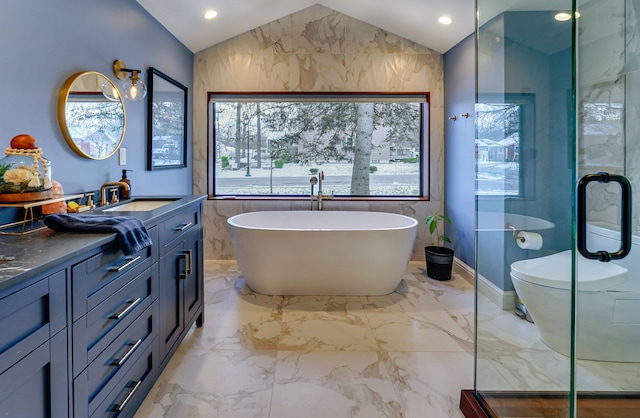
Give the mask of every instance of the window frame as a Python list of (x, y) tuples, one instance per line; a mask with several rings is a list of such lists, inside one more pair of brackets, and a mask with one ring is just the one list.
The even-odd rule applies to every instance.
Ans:
[(311, 101), (319, 99), (328, 99), (325, 101), (369, 102), (376, 98), (382, 102), (391, 97), (411, 99), (415, 102), (421, 102), (420, 115), (419, 150), (420, 154), (419, 171), (419, 194), (410, 196), (392, 195), (382, 195), (360, 196), (342, 195), (334, 196), (334, 200), (369, 200), (404, 201), (429, 200), (430, 190), (429, 172), (430, 162), (430, 123), (431, 119), (430, 98), (430, 92), (295, 92), (207, 92), (207, 188), (208, 198), (214, 200), (230, 199), (235, 200), (304, 200), (310, 198), (305, 195), (265, 195), (259, 194), (245, 195), (215, 194), (216, 150), (214, 118), (212, 116), (215, 110), (215, 98), (221, 98), (227, 102), (238, 100), (257, 102), (291, 101), (296, 102)]

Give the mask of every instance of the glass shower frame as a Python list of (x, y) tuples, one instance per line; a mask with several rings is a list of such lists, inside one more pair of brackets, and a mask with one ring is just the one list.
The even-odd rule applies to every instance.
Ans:
[[(605, 172), (629, 176), (633, 190), (640, 189), (640, 175), (635, 176), (634, 155), (640, 152), (640, 146), (630, 132), (640, 132), (640, 101), (633, 98), (640, 85), (640, 39), (636, 10), (640, 11), (638, 0), (561, 0), (547, 3), (540, 11), (540, 1), (476, 0), (476, 183), (476, 341), (473, 397), (479, 407), (477, 416), (598, 416), (613, 417), (636, 416), (640, 410), (640, 362), (588, 360), (580, 357), (580, 343), (587, 340), (591, 299), (575, 285), (586, 272), (579, 269), (576, 247), (576, 184), (586, 173)], [(557, 330), (563, 340), (552, 349), (542, 340), (535, 322), (515, 290), (510, 272), (513, 263), (570, 251), (570, 269), (564, 272), (571, 286), (562, 297), (549, 296), (546, 307), (558, 311)], [(616, 184), (589, 184), (587, 222), (601, 226), (613, 237), (620, 233), (620, 189)], [(480, 116), (487, 103), (508, 108), (517, 102), (523, 111), (519, 119), (505, 114), (501, 125), (489, 130)], [(541, 249), (519, 246), (517, 236), (522, 231), (541, 237)], [(639, 308), (636, 316), (640, 317), (640, 303), (623, 303), (621, 311)], [(638, 235), (638, 211), (633, 208), (633, 231)], [(553, 18), (559, 12), (566, 12), (568, 19), (561, 22)], [(634, 263), (625, 261), (620, 264), (635, 272)], [(518, 152), (506, 148), (516, 143)], [(514, 169), (520, 176), (514, 183)]]

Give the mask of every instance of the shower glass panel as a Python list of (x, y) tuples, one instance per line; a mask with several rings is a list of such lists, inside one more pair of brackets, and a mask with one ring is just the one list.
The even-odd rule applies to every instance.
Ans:
[[(640, 160), (640, 36), (638, 24), (640, 2), (636, 0), (577, 0), (576, 35), (577, 176), (581, 178), (586, 175), (601, 172), (625, 176), (629, 180), (632, 192), (632, 202), (639, 202), (640, 178), (639, 164)], [(577, 394), (577, 416), (630, 417), (640, 415), (640, 281), (638, 277), (640, 257), (637, 250), (640, 240), (637, 204), (631, 206), (631, 232), (632, 238), (631, 253), (623, 259), (602, 263), (607, 269), (598, 290), (585, 288), (584, 281), (590, 275), (582, 269), (577, 269), (576, 347), (575, 386)], [(586, 189), (587, 246), (589, 251), (604, 250), (614, 252), (621, 246), (622, 203), (621, 188), (617, 183), (591, 182)], [(615, 267), (623, 269), (620, 275), (616, 275)]]
[[(474, 398), (489, 416), (504, 417), (542, 416), (573, 417), (637, 417), (640, 410), (640, 275), (640, 211), (631, 203), (640, 200), (640, 134), (640, 31), (638, 26), (639, 0), (513, 0), (477, 0), (476, 215), (476, 361)], [(630, 255), (618, 260), (607, 257), (624, 247), (629, 242)], [(581, 254), (597, 253), (600, 260), (585, 259)]]
[[(571, 357), (572, 337), (572, 306), (573, 210), (576, 158), (574, 138), (573, 67), (571, 0), (539, 1), (477, 0), (477, 92), (476, 103), (476, 269), (477, 279), (475, 396), (492, 415), (503, 417), (543, 416), (570, 416), (572, 412), (573, 361)], [(539, 288), (531, 285), (529, 276), (558, 276), (546, 279), (564, 281), (563, 289), (547, 295)], [(511, 274), (513, 265), (518, 262), (521, 286), (539, 310), (532, 313), (517, 292)], [(543, 338), (533, 313), (539, 319), (553, 315)], [(558, 255), (561, 267), (552, 269), (544, 257)], [(540, 258), (544, 272), (521, 262), (526, 259), (534, 263)], [(561, 22), (554, 17), (561, 11), (567, 12), (569, 19)], [(546, 339), (550, 339), (563, 353), (550, 348)], [(548, 415), (535, 415), (542, 404)]]

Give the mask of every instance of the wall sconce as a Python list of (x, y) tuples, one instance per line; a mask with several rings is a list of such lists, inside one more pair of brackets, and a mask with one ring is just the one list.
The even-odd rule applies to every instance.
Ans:
[[(122, 95), (129, 100), (134, 101), (142, 100), (147, 95), (147, 88), (143, 81), (139, 77), (140, 70), (130, 69), (127, 68), (122, 60), (116, 60), (113, 64), (114, 75), (120, 80), (124, 80), (120, 83), (122, 90)], [(127, 73), (131, 73), (130, 77), (127, 78)]]

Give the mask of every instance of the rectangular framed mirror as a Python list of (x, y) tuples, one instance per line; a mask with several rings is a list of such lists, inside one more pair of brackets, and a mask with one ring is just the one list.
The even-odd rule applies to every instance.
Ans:
[(188, 90), (185, 86), (153, 67), (149, 67), (148, 73), (147, 140), (147, 169), (152, 170), (187, 167), (187, 100)]

